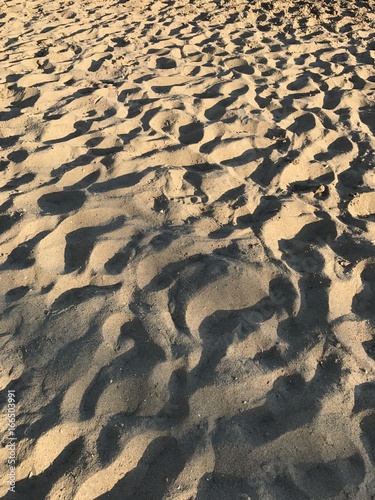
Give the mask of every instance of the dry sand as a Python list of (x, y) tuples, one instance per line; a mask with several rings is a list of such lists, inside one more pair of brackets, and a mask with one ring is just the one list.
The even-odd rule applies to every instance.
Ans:
[(375, 499), (375, 252), (375, 158), (375, 29), (374, 1), (269, 2), (225, 1), (10, 1), (2, 2), (0, 17), (0, 135), (1, 319), (0, 323), (2, 411), (1, 497), (10, 498), (8, 465), (7, 390), (15, 390), (17, 405), (17, 464), (16, 499), (264, 500)]

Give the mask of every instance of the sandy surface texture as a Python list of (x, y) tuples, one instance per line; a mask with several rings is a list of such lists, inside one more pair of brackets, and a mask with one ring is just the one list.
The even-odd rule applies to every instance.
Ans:
[[(0, 453), (1, 498), (68, 500), (370, 500), (375, 498), (375, 173), (375, 18), (373, 1), (145, 1), (6, 0), (0, 4), (0, 318), (1, 446)], [(7, 414), (9, 390), (16, 392), (16, 494), (10, 492), (10, 433)]]

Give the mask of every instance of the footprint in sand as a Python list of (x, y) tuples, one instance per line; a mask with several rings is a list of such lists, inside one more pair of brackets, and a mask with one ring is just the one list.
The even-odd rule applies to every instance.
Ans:
[(165, 135), (172, 139), (176, 143), (180, 143), (185, 145), (196, 144), (202, 141), (204, 134), (203, 124), (200, 122), (193, 116), (183, 111), (174, 108), (173, 110), (161, 111), (150, 120), (150, 126), (156, 131), (163, 135)]

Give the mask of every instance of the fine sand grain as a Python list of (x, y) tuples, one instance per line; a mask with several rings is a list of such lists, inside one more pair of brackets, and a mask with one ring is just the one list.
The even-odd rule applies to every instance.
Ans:
[[(102, 500), (370, 500), (375, 498), (375, 157), (375, 17), (373, 0), (307, 1), (149, 1), (6, 0), (0, 9), (0, 260), (1, 314), (0, 319), (2, 412), (0, 462), (1, 498)], [(16, 394), (16, 494), (9, 492), (7, 390)]]

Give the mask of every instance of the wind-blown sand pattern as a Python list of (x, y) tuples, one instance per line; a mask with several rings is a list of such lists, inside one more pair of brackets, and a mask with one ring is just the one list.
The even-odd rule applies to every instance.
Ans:
[(189, 1), (8, 1), (3, 4), (0, 16), (0, 65), (1, 126), (0, 130), (1, 326), (2, 447), (1, 452), (1, 498), (14, 498), (8, 490), (6, 396), (8, 388), (17, 391), (17, 499), (270, 500), (375, 499), (375, 253), (375, 156), (375, 19), (372, 1), (305, 2)]

